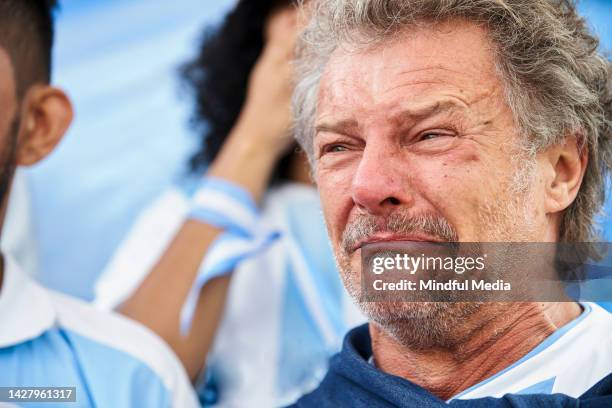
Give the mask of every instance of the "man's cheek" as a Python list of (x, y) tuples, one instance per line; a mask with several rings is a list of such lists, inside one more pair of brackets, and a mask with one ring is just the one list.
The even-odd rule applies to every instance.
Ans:
[(352, 200), (350, 191), (351, 177), (344, 172), (336, 172), (323, 169), (317, 171), (316, 177), (324, 216), (330, 237), (334, 244), (339, 242), (345, 226), (346, 220), (352, 206)]
[[(333, 191), (329, 192), (331, 194), (322, 194), (322, 209), (327, 226), (330, 238), (334, 244), (339, 243), (344, 226), (341, 208), (338, 198), (334, 196)], [(324, 195), (327, 197), (323, 200)]]
[(486, 168), (485, 163), (476, 159), (474, 155), (466, 154), (449, 156), (435, 160), (424, 161), (419, 163), (420, 168), (419, 176), (413, 178), (414, 188), (420, 198), (427, 202), (426, 207), (431, 208), (437, 213), (442, 216), (456, 229), (460, 240), (476, 239), (476, 227), (479, 222), (478, 213), (482, 200), (489, 196), (493, 189), (490, 177), (494, 176), (494, 171)]

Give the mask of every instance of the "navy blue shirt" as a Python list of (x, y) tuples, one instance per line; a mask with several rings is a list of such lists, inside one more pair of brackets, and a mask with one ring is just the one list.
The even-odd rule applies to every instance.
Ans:
[(501, 398), (486, 398), (466, 400), (453, 400), (449, 402), (442, 400), (421, 387), (405, 379), (384, 373), (368, 362), (372, 352), (368, 324), (352, 329), (345, 337), (342, 351), (331, 359), (328, 373), (321, 384), (315, 391), (300, 398), (293, 406), (301, 408), (309, 407), (324, 408), (350, 407), (355, 408), (390, 407), (417, 407), (422, 408), (457, 407), (480, 407), (484, 408), (509, 407), (519, 408), (534, 407), (556, 407), (595, 408), (612, 407), (612, 375), (603, 379), (577, 399), (560, 394), (506, 395)]

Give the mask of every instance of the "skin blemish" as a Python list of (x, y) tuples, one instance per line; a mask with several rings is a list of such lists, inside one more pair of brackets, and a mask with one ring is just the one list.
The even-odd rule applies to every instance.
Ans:
[(480, 158), (478, 154), (474, 152), (470, 152), (467, 156), (467, 158), (466, 158), (468, 162), (479, 162), (480, 160)]

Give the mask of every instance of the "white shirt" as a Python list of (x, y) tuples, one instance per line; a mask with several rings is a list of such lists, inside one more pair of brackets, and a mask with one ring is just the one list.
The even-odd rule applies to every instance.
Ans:
[(0, 385), (6, 387), (76, 387), (77, 407), (197, 407), (199, 404), (183, 368), (169, 348), (146, 328), (123, 317), (107, 312), (102, 312), (83, 302), (70, 297), (44, 288), (36, 283), (9, 257), (5, 256), (5, 265), (0, 300)]
[(469, 399), (485, 397), (500, 397), (507, 393), (522, 394), (544, 394), (561, 393), (574, 397), (578, 397), (603, 378), (612, 372), (612, 314), (594, 303), (581, 303), (584, 309), (581, 315), (556, 331), (521, 359), (500, 372), (453, 397), (453, 399)]
[(0, 246), (3, 253), (10, 253), (17, 262), (23, 266), (23, 270), (35, 277), (38, 271), (37, 242), (35, 239), (34, 226), (32, 222), (31, 201), (31, 197), (27, 182), (26, 174), (23, 169), (18, 167), (16, 170), (11, 187), (6, 215), (0, 238)]

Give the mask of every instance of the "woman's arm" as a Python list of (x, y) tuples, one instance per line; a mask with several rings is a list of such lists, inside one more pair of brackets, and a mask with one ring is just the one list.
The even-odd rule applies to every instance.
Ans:
[[(255, 201), (259, 201), (267, 188), (270, 176), (278, 160), (292, 143), (288, 130), (290, 125), (290, 82), (292, 71), (290, 63), (295, 37), (295, 10), (288, 9), (274, 15), (268, 25), (266, 46), (251, 74), (247, 98), (239, 119), (206, 174), (223, 179), (240, 186), (251, 194)], [(181, 309), (197, 275), (201, 263), (210, 246), (221, 231), (211, 225), (193, 220), (189, 220), (184, 223), (159, 261), (140, 286), (119, 308), (120, 312), (146, 325), (163, 338), (174, 350), (184, 365), (191, 379), (195, 380), (203, 366), (223, 312), (229, 286), (231, 274), (212, 279), (202, 288), (190, 332), (185, 336), (181, 335), (179, 325)]]

